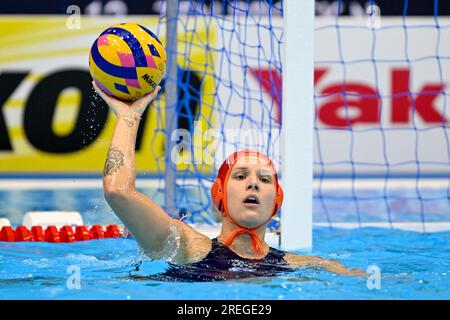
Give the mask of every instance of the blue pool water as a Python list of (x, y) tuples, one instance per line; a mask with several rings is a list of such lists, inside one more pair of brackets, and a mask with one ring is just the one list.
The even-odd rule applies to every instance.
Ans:
[[(307, 269), (272, 278), (256, 278), (215, 282), (194, 283), (166, 282), (137, 278), (132, 275), (142, 276), (153, 275), (164, 271), (168, 265), (163, 261), (151, 261), (144, 258), (139, 271), (135, 271), (135, 266), (142, 258), (133, 239), (108, 239), (66, 244), (36, 243), (12, 243), (0, 242), (0, 299), (444, 299), (450, 299), (450, 232), (423, 234), (414, 232), (385, 229), (367, 228), (350, 230), (321, 228), (315, 228), (314, 233), (314, 248), (312, 252), (303, 254), (315, 255), (340, 261), (349, 267), (367, 270), (367, 266), (377, 266), (381, 272), (381, 280), (379, 288), (368, 287), (367, 279), (344, 277), (317, 270)], [(15, 224), (19, 224), (23, 213), (30, 210), (79, 210), (87, 224), (98, 223), (113, 223), (118, 221), (104, 201), (101, 190), (55, 190), (51, 191), (0, 191), (1, 208), (0, 216), (7, 217)], [(80, 276), (80, 289), (74, 288), (72, 271), (75, 266)]]

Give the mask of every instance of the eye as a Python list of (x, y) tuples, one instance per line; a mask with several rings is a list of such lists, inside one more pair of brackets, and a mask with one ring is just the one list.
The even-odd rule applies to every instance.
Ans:
[(238, 180), (241, 180), (245, 179), (245, 175), (243, 174), (238, 174), (234, 177)]
[(261, 180), (263, 183), (271, 183), (271, 179), (266, 177), (262, 177)]

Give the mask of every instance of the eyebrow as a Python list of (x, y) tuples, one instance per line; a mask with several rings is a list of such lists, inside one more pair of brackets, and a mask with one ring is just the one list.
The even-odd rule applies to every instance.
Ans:
[[(263, 168), (259, 170), (258, 170), (260, 175), (264, 176), (268, 176), (272, 177), (274, 175), (273, 171), (267, 168)], [(232, 170), (234, 171), (241, 171), (248, 172), (249, 170), (249, 168), (244, 166), (245, 167), (237, 167)]]
[(234, 169), (234, 170), (239, 171), (248, 171), (249, 170), (248, 167), (237, 167), (235, 168)]
[(268, 176), (272, 177), (274, 174), (272, 170), (264, 169), (262, 169), (258, 172), (263, 176)]

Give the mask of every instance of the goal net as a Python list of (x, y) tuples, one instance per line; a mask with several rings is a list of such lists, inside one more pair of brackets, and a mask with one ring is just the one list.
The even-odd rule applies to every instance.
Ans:
[[(316, 17), (314, 33), (315, 50), (314, 55), (314, 187), (313, 218), (316, 226), (347, 227), (378, 226), (430, 231), (448, 227), (450, 207), (450, 157), (448, 97), (450, 42), (450, 18), (439, 16), (439, 1), (434, 1), (434, 16), (416, 17), (408, 15), (408, 1), (404, 1), (403, 10), (396, 16), (385, 17), (372, 0), (363, 16), (357, 18), (340, 15), (342, 3), (338, 1), (336, 16)], [(187, 209), (191, 214), (187, 219), (191, 222), (215, 223), (216, 219), (211, 213), (210, 187), (219, 166), (226, 156), (237, 150), (246, 149), (258, 150), (273, 158), (283, 183), (283, 148), (295, 148), (282, 143), (284, 46), (286, 38), (283, 3), (279, 1), (181, 1), (178, 9), (177, 24), (178, 104), (163, 108), (173, 108), (177, 118), (177, 134), (170, 133), (175, 145), (172, 162), (176, 175), (174, 207)], [(157, 177), (163, 182), (166, 176), (164, 147), (154, 151), (162, 165)], [(303, 144), (301, 128), (295, 131), (298, 144)], [(169, 135), (161, 119), (161, 134)], [(275, 220), (270, 226), (276, 229), (279, 223)], [(162, 184), (157, 192), (167, 192)], [(159, 25), (167, 23), (163, 18)]]

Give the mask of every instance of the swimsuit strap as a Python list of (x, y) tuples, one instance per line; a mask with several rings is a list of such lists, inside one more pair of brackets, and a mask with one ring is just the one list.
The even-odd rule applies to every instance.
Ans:
[(264, 258), (260, 259), (249, 259), (243, 258), (238, 255), (233, 251), (223, 244), (219, 242), (217, 238), (212, 238), (212, 247), (205, 259), (215, 259), (220, 252), (221, 257), (224, 255), (229, 256), (230, 259), (251, 260), (259, 260), (264, 263), (265, 261), (273, 263), (279, 263), (283, 264), (287, 262), (284, 259), (286, 252), (270, 247), (268, 254)]

